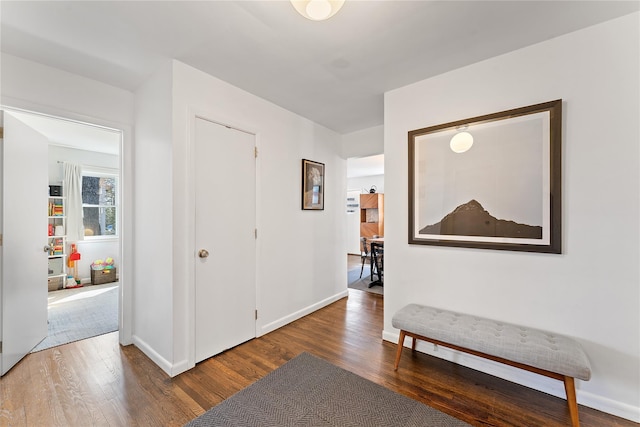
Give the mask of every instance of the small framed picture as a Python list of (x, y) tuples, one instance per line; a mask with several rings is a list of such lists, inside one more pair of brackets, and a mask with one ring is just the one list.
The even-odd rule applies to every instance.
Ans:
[(324, 186), (325, 164), (305, 159), (302, 159), (302, 210), (324, 210)]

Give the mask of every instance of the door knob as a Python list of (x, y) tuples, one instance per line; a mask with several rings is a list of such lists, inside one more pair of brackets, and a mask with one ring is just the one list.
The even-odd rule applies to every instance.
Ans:
[(209, 256), (209, 252), (205, 249), (201, 249), (198, 253), (198, 256), (201, 258), (207, 258)]
[(52, 249), (53, 248), (49, 245), (45, 245), (43, 249), (45, 253), (46, 252), (50, 252)]

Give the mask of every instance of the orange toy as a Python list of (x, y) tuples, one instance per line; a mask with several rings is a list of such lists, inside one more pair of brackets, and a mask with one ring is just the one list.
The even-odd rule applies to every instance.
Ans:
[(68, 260), (68, 267), (73, 270), (73, 276), (77, 284), (79, 284), (80, 280), (78, 276), (78, 268), (77, 263), (81, 258), (81, 254), (77, 250), (77, 244), (70, 244), (71, 249), (70, 254)]

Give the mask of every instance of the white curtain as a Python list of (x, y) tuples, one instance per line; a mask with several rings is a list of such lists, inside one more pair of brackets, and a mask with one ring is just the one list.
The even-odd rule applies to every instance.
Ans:
[(82, 202), (82, 169), (81, 165), (67, 162), (64, 162), (64, 173), (63, 194), (66, 198), (65, 202), (66, 224), (67, 228), (66, 232), (68, 242), (76, 242), (84, 239), (83, 211)]

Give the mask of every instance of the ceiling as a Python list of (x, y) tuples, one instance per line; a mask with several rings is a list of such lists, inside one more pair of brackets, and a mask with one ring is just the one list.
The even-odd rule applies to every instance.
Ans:
[(121, 139), (121, 132), (97, 126), (41, 115), (8, 109), (6, 110), (24, 123), (36, 130), (47, 138), (51, 144), (65, 147), (115, 155), (119, 154)]
[(347, 178), (354, 178), (366, 176), (384, 175), (384, 154), (377, 155), (357, 158), (351, 158), (347, 159)]
[(383, 124), (383, 92), (639, 10), (640, 1), (362, 1), (348, 0), (337, 15), (325, 22), (311, 22), (298, 14), (288, 1), (3, 1), (1, 5), (1, 50), (5, 52), (133, 91), (164, 62), (172, 57), (342, 134)]

